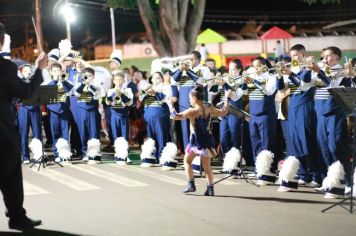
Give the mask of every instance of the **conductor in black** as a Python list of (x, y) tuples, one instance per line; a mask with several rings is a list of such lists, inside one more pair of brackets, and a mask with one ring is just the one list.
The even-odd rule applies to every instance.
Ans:
[[(3, 195), (4, 201), (6, 208), (6, 216), (9, 217), (9, 228), (20, 230), (24, 230), (32, 228), (41, 224), (41, 220), (33, 220), (27, 217), (25, 209), (23, 207), (24, 196), (20, 150), (20, 139), (15, 124), (15, 115), (12, 108), (12, 100), (16, 97), (22, 99), (26, 99), (31, 98), (35, 91), (43, 81), (41, 70), (47, 62), (47, 56), (42, 52), (36, 60), (36, 68), (32, 74), (30, 83), (24, 83), (17, 75), (17, 66), (9, 60), (5, 59), (0, 55), (0, 163), (0, 188)], [(0, 22), (0, 49), (3, 48), (5, 31), (4, 25)]]

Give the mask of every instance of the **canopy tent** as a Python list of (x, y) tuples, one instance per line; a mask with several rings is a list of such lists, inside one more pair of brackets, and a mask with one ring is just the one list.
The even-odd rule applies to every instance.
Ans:
[(275, 39), (286, 39), (293, 38), (293, 36), (289, 33), (288, 32), (283, 30), (276, 26), (274, 26), (271, 28), (262, 35), (261, 34), (260, 39), (264, 40)]
[(207, 29), (198, 35), (196, 43), (197, 42), (199, 44), (218, 43), (222, 43), (226, 41), (226, 38), (215, 31), (214, 31), (209, 28)]
[(274, 26), (260, 36), (260, 38), (262, 41), (262, 53), (268, 53), (267, 46), (267, 40), (278, 39), (283, 39), (285, 49), (288, 48), (289, 48), (289, 39), (294, 37), (291, 34), (284, 30), (276, 26)]
[(212, 29), (209, 28), (207, 29), (198, 35), (196, 43), (199, 44), (200, 44), (219, 43), (219, 53), (217, 54), (209, 54), (209, 57), (214, 59), (216, 61), (216, 65), (219, 66), (223, 65), (225, 62), (225, 61), (222, 54), (222, 43), (226, 41), (226, 38)]

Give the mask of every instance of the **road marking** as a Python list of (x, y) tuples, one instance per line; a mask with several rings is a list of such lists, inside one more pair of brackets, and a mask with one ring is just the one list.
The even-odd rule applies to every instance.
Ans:
[(88, 165), (71, 165), (71, 167), (78, 170), (95, 176), (98, 177), (117, 183), (124, 186), (131, 187), (142, 187), (149, 186), (148, 184), (129, 178), (103, 170), (100, 169), (96, 167)]
[(44, 194), (48, 194), (49, 192), (40, 187), (37, 186), (25, 180), (23, 180), (24, 189), (24, 193), (26, 196), (29, 195), (35, 195)]
[(72, 189), (79, 191), (91, 190), (95, 190), (102, 189), (99, 187), (84, 181), (75, 178), (68, 175), (62, 173), (58, 171), (46, 168), (47, 169), (42, 169), (41, 171), (33, 170), (34, 173), (39, 173), (37, 174), (42, 175), (54, 181), (64, 185)]
[(143, 175), (155, 179), (172, 184), (182, 186), (186, 185), (186, 181), (184, 180), (168, 176), (168, 175), (161, 174), (142, 168), (144, 167), (132, 166), (119, 166), (115, 164), (110, 164), (110, 165), (122, 168), (129, 171)]

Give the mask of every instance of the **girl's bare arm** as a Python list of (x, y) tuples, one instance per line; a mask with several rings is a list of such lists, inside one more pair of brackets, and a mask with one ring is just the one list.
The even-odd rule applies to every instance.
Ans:
[(198, 114), (199, 110), (195, 108), (190, 108), (180, 113), (177, 113), (174, 119), (176, 120), (180, 120), (188, 118), (189, 119), (196, 117)]

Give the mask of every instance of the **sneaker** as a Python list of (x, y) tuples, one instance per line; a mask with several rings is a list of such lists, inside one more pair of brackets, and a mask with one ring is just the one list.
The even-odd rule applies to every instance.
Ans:
[(351, 187), (345, 186), (345, 195), (347, 195), (351, 193)]
[(307, 183), (307, 182), (301, 179), (298, 180), (298, 185), (306, 185)]
[(257, 177), (256, 173), (252, 172), (254, 173), (251, 173), (247, 174), (247, 176), (248, 178), (257, 179)]
[(126, 161), (128, 165), (129, 164), (133, 162), (132, 161), (128, 156)]
[(273, 185), (274, 183), (269, 181), (259, 180), (255, 183), (260, 186)]
[(288, 192), (292, 191), (292, 188), (287, 187), (283, 186), (281, 186), (276, 190), (279, 192)]
[(118, 161), (116, 161), (116, 164), (120, 166), (128, 165), (127, 164), (127, 162), (122, 160)]
[(166, 171), (174, 170), (176, 168), (168, 166), (163, 166), (162, 165), (161, 170)]
[(321, 184), (319, 184), (319, 183), (315, 181), (312, 181), (304, 185), (307, 187), (317, 188), (321, 186)]
[(100, 164), (101, 162), (101, 160), (97, 158), (93, 158), (89, 157), (88, 164)]
[(85, 155), (82, 159), (83, 162), (88, 162), (88, 157), (86, 156)]
[(140, 166), (145, 168), (148, 167), (146, 168), (150, 167), (154, 167), (155, 165), (156, 164), (148, 163), (141, 163)]
[(337, 199), (344, 198), (344, 196), (336, 194), (329, 193), (325, 193), (324, 198), (329, 199)]
[(315, 191), (325, 193), (326, 189), (325, 187), (321, 186), (322, 187), (318, 187), (314, 188)]
[(60, 157), (56, 157), (55, 160), (55, 162), (60, 163), (58, 162), (62, 162), (61, 158)]
[(30, 164), (30, 161), (29, 160), (25, 160), (24, 159), (23, 164)]

